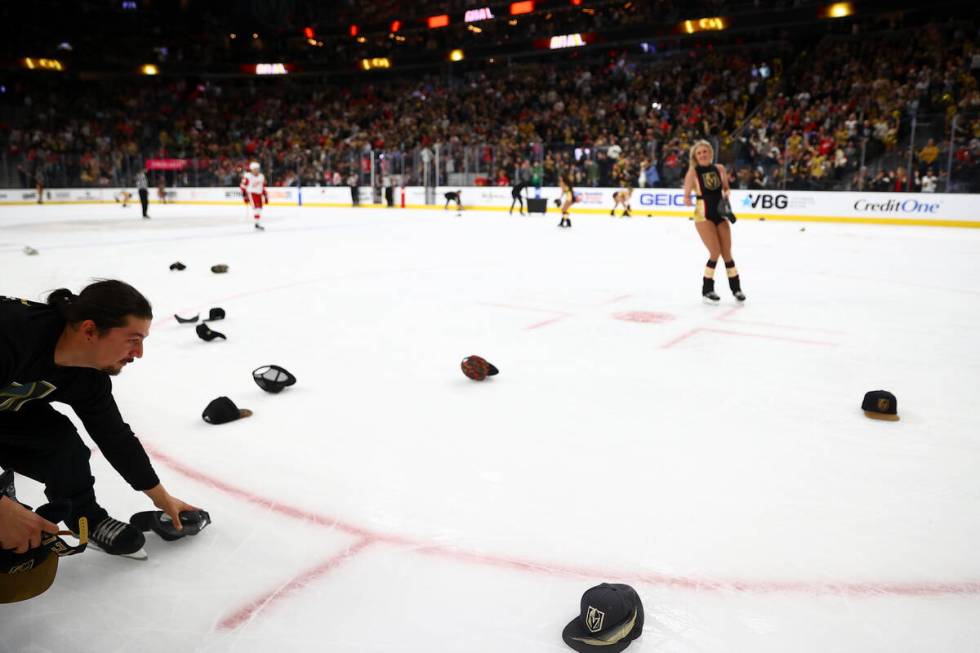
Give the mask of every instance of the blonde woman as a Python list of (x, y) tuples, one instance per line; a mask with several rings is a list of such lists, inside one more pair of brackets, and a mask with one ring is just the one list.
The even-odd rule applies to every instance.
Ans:
[[(737, 301), (745, 302), (745, 296), (742, 292), (738, 272), (731, 254), (731, 226), (719, 212), (718, 205), (722, 198), (728, 198), (730, 190), (726, 170), (722, 164), (713, 164), (714, 152), (710, 143), (702, 140), (694, 144), (690, 152), (690, 163), (684, 182), (684, 205), (695, 206), (694, 220), (697, 231), (709, 253), (703, 279), (702, 294), (705, 302), (716, 304), (721, 300), (714, 290), (714, 274), (719, 254), (724, 260), (731, 291)], [(692, 203), (691, 193), (695, 194), (696, 204)]]
[(574, 190), (570, 176), (565, 175), (561, 175), (559, 179), (559, 183), (561, 191), (560, 205), (561, 215), (561, 220), (558, 226), (569, 228), (572, 226), (569, 216), (569, 211), (571, 206), (575, 201)]

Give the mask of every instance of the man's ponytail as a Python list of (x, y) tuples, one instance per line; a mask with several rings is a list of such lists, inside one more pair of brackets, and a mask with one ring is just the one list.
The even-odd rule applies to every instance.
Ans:
[(92, 320), (100, 332), (125, 325), (129, 316), (145, 319), (152, 319), (152, 308), (147, 299), (137, 290), (128, 284), (117, 280), (102, 280), (89, 285), (77, 296), (68, 289), (60, 288), (49, 294), (47, 303), (56, 308), (69, 324), (77, 324), (86, 320)]

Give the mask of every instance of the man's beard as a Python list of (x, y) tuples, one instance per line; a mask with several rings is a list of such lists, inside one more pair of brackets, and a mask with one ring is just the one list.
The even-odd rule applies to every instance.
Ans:
[(133, 361), (129, 360), (114, 366), (110, 366), (102, 368), (101, 371), (105, 372), (111, 376), (115, 376), (120, 374), (125, 364)]

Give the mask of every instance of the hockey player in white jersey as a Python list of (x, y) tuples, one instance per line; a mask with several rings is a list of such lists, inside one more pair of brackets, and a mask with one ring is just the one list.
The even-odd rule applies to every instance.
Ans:
[(265, 230), (261, 223), (261, 218), (263, 205), (268, 203), (268, 197), (265, 178), (261, 171), (261, 165), (257, 162), (250, 162), (248, 171), (244, 173), (240, 185), (245, 203), (251, 207), (254, 220), (254, 227), (258, 230)]

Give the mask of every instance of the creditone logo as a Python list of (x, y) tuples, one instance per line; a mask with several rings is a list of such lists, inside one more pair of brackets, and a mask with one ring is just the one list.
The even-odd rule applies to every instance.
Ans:
[(683, 197), (683, 193), (659, 193), (643, 192), (639, 194), (639, 203), (641, 206), (672, 207), (684, 207)]
[(860, 211), (883, 212), (931, 213), (937, 212), (941, 206), (941, 202), (926, 202), (911, 198), (902, 200), (891, 199), (883, 201), (871, 201), (864, 199), (858, 199), (854, 204), (854, 209)]
[(789, 199), (787, 195), (783, 194), (755, 193), (749, 193), (742, 199), (741, 204), (743, 208), (785, 209), (789, 204)]

